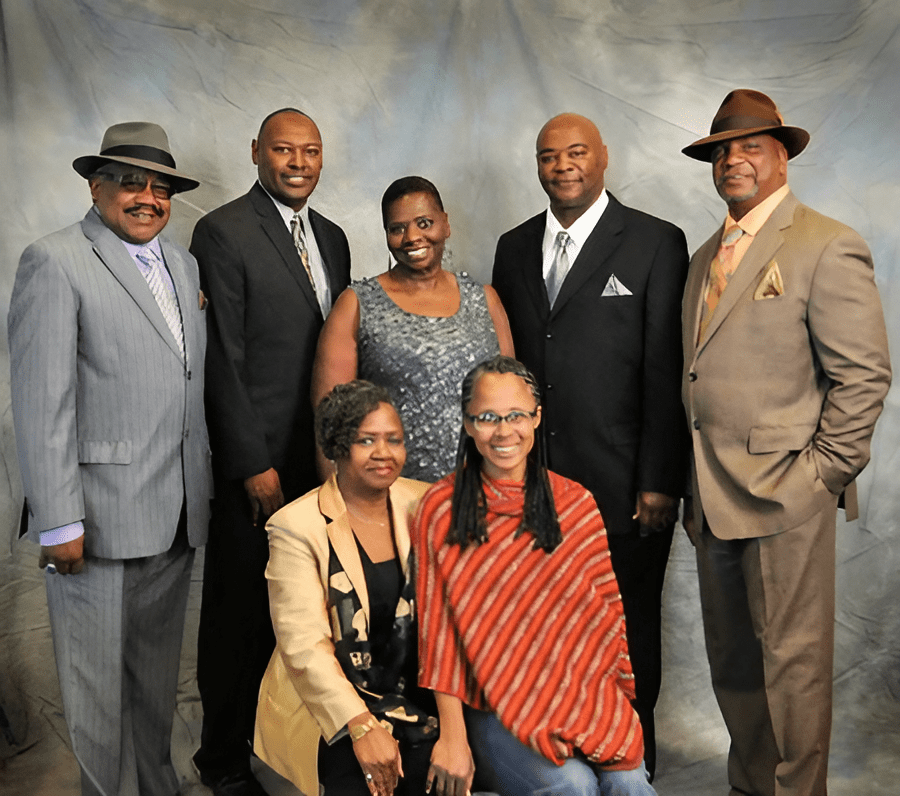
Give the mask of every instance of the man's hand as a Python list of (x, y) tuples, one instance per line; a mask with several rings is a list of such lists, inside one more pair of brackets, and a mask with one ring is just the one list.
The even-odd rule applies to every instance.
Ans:
[(49, 564), (53, 564), (58, 574), (77, 574), (82, 571), (84, 564), (83, 550), (84, 536), (82, 535), (71, 541), (56, 545), (42, 546), (39, 559), (39, 567), (43, 569)]
[(244, 480), (244, 486), (251, 504), (253, 525), (257, 525), (259, 518), (265, 520), (285, 504), (281, 488), (279, 476), (273, 467), (264, 472), (248, 478)]
[(633, 518), (639, 521), (642, 535), (646, 535), (651, 532), (663, 529), (674, 523), (677, 516), (678, 499), (661, 493), (651, 492), (640, 492), (637, 497), (636, 512)]

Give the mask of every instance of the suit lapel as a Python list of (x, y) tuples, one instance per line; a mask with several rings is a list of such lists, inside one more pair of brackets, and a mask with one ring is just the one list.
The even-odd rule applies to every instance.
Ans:
[(624, 222), (621, 204), (609, 193), (609, 204), (584, 244), (563, 283), (551, 313), (551, 317), (556, 315), (570, 298), (580, 290), (588, 279), (601, 269), (620, 244), (620, 237), (624, 228)]
[(769, 263), (784, 242), (783, 230), (791, 225), (797, 201), (793, 194), (789, 195), (777, 206), (769, 218), (763, 225), (743, 257), (737, 269), (729, 280), (711, 317), (704, 339), (698, 347), (698, 355), (745, 293), (757, 282), (761, 272)]
[(321, 316), (321, 311), (312, 286), (303, 266), (293, 241), (284, 221), (271, 199), (257, 182), (251, 191), (250, 199), (259, 217), (261, 227), (280, 255), (285, 266), (298, 285), (302, 293), (313, 310)]
[(370, 621), (370, 606), (363, 568), (355, 537), (351, 528), (346, 507), (336, 483), (336, 476), (332, 475), (322, 487), (319, 494), (320, 511), (328, 520), (326, 527), (327, 534), (333, 548), (346, 574), (358, 596), (367, 622)]
[(683, 307), (683, 321), (684, 351), (696, 351), (704, 289), (711, 262), (718, 250), (724, 227), (724, 223), (703, 245), (694, 255), (691, 261), (685, 289)]
[(542, 213), (526, 222), (520, 242), (521, 248), (518, 255), (520, 262), (518, 273), (536, 309), (539, 318), (546, 319), (550, 313), (550, 308), (543, 273), (543, 255), (542, 250), (543, 236), (546, 225), (546, 213)]
[(337, 297), (337, 293), (340, 287), (339, 275), (337, 265), (340, 256), (334, 249), (334, 242), (331, 236), (327, 232), (321, 216), (310, 207), (309, 212), (310, 225), (317, 243), (324, 267), (333, 302)]
[(167, 239), (160, 237), (160, 244), (166, 266), (172, 278), (180, 311), (187, 363), (190, 364), (192, 356), (196, 352), (194, 334), (195, 328), (192, 320), (194, 316), (189, 302), (199, 301), (199, 294), (192, 295), (191, 285), (188, 280), (186, 263), (176, 248)]
[[(146, 281), (121, 241), (103, 222), (97, 213), (92, 208), (82, 222), (82, 229), (85, 235), (92, 243), (94, 252), (138, 306), (175, 355), (180, 359), (181, 354), (161, 310)], [(179, 283), (175, 282), (177, 292)]]

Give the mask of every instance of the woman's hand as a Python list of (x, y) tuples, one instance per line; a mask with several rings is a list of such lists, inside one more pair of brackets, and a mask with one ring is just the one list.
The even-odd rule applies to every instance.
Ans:
[[(398, 782), (398, 778), (403, 775), (402, 763), (397, 742), (388, 730), (376, 723), (374, 727), (353, 743), (353, 749), (361, 767), (370, 791), (376, 796), (392, 796)], [(375, 721), (371, 714), (364, 713), (348, 722), (348, 728)]]
[(470, 748), (465, 737), (459, 738), (442, 732), (441, 736), (435, 744), (431, 757), (431, 762), (426, 781), (426, 792), (438, 796), (469, 796), (475, 768)]

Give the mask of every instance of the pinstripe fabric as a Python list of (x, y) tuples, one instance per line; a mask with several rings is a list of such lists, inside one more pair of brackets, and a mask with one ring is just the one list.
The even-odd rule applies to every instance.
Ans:
[(185, 360), (147, 283), (118, 237), (90, 210), (83, 221), (37, 241), (23, 253), (15, 279), (8, 320), (14, 424), (28, 512), (28, 533), (36, 542), (39, 531), (83, 519), (86, 569), (76, 576), (47, 576), (48, 598), (59, 676), (73, 748), (81, 764), (85, 793), (159, 795), (177, 790), (169, 754), (181, 639), (192, 555), (190, 548), (205, 543), (211, 490), (209, 448), (203, 411), (205, 317), (199, 306), (199, 280), (196, 263), (185, 250), (160, 238), (160, 245), (182, 310)]
[(420, 645), (420, 686), (457, 696), (474, 708), (492, 711), (519, 740), (559, 765), (577, 750), (609, 769), (631, 769), (639, 766), (644, 752), (640, 724), (630, 702), (634, 693), (620, 594), (611, 565), (603, 524), (591, 495), (576, 483), (550, 474), (564, 542), (551, 553), (534, 549), (531, 534), (517, 535), (522, 517), (522, 486), (511, 482), (486, 480), (488, 542), (463, 548), (443, 543), (449, 527), (453, 476), (438, 482), (422, 499), (412, 532), (417, 544)]
[(8, 319), (12, 377), (11, 388), (16, 435), (32, 533), (84, 518), (86, 552), (105, 558), (123, 558), (154, 555), (171, 547), (184, 494), (187, 498), (188, 535), (193, 546), (205, 543), (210, 488), (209, 449), (202, 407), (205, 318), (198, 304), (199, 284), (195, 261), (181, 248), (162, 240), (162, 250), (182, 306), (187, 365), (146, 282), (120, 241), (92, 211), (83, 221), (35, 242), (23, 253), (15, 281)]
[(94, 793), (115, 796), (135, 793), (144, 796), (171, 796), (178, 791), (177, 779), (169, 755), (184, 620), (194, 552), (181, 536), (169, 551), (147, 558), (128, 560), (89, 559), (82, 573), (76, 576), (46, 575), (47, 596), (64, 709), (74, 752), (82, 768), (83, 796)]

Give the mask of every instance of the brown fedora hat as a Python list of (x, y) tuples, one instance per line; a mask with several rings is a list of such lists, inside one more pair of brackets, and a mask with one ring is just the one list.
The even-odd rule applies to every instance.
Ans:
[(72, 164), (76, 172), (84, 178), (88, 178), (106, 162), (118, 162), (136, 166), (163, 174), (171, 178), (172, 186), (176, 193), (192, 190), (199, 186), (200, 182), (177, 171), (175, 161), (171, 154), (167, 136), (163, 128), (156, 124), (148, 122), (127, 122), (110, 126), (104, 135), (99, 154), (79, 157)]
[(682, 152), (690, 157), (701, 161), (710, 162), (713, 148), (721, 142), (763, 133), (771, 135), (783, 143), (787, 150), (789, 160), (803, 151), (810, 139), (809, 133), (801, 128), (784, 125), (783, 119), (775, 104), (767, 95), (751, 89), (736, 89), (726, 96), (712, 122), (709, 135), (684, 148)]

